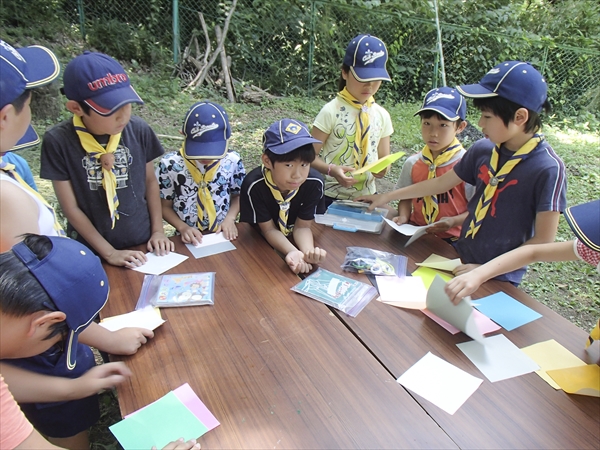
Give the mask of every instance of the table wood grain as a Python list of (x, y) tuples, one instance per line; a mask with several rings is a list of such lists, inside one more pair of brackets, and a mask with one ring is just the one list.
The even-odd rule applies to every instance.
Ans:
[[(493, 383), (489, 382), (458, 348), (455, 344), (471, 340), (463, 334), (452, 335), (419, 311), (397, 308), (374, 300), (355, 318), (351, 318), (342, 313), (335, 313), (396, 379), (427, 353), (431, 352), (467, 372), (484, 380), (481, 386), (453, 416), (418, 396), (414, 397), (460, 448), (600, 448), (600, 403), (597, 398), (567, 394), (561, 390), (556, 391), (534, 373)], [(450, 258), (458, 257), (452, 246), (434, 236), (426, 235), (405, 248), (408, 239), (387, 226), (381, 235), (358, 232), (350, 233), (315, 224), (313, 228), (316, 244), (328, 251), (327, 259), (321, 267), (368, 283), (367, 276), (341, 271), (347, 246), (367, 247), (407, 256), (409, 273), (418, 268), (414, 263), (421, 262), (433, 253)], [(472, 297), (479, 298), (502, 290), (544, 316), (511, 332), (501, 331), (519, 348), (543, 341), (554, 339), (587, 363), (592, 363), (584, 349), (587, 333), (509, 283), (488, 281)]]
[[(457, 448), (455, 444), (422, 407), (399, 385), (388, 371), (336, 316), (324, 305), (289, 290), (300, 281), (256, 231), (246, 224), (239, 224), (240, 237), (234, 243), (238, 250), (195, 260), (177, 237), (175, 250), (191, 257), (166, 273), (216, 272), (215, 305), (160, 309), (167, 322), (155, 331), (155, 337), (134, 356), (114, 359), (125, 361), (134, 374), (131, 379), (117, 388), (122, 415), (133, 412), (187, 382), (222, 424), (200, 438), (204, 448)], [(111, 287), (109, 300), (101, 315), (107, 317), (133, 310), (141, 289), (143, 274), (123, 268), (105, 266)]]

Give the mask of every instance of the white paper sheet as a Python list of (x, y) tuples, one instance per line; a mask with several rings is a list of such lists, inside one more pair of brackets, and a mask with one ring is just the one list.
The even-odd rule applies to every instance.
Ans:
[(223, 235), (223, 233), (214, 233), (214, 234), (203, 235), (201, 244), (197, 247), (191, 244), (186, 244), (186, 246), (192, 255), (197, 259), (237, 249), (232, 242), (226, 239)]
[(413, 277), (407, 276), (402, 278), (386, 276), (376, 276), (377, 285), (380, 295), (380, 301), (394, 306), (411, 309), (421, 309), (425, 308), (427, 291), (421, 277)]
[(428, 290), (426, 306), (428, 310), (440, 318), (462, 331), (476, 341), (483, 342), (484, 338), (476, 324), (471, 303), (468, 298), (464, 298), (456, 305), (452, 304), (444, 289), (446, 282), (437, 274)]
[(387, 224), (400, 233), (407, 236), (412, 236), (409, 240), (405, 245), (405, 247), (409, 246), (413, 242), (424, 234), (425, 234), (427, 228), (433, 225), (433, 224), (422, 226), (417, 226), (406, 224), (399, 225), (391, 220), (384, 218)]
[(426, 399), (450, 414), (454, 414), (479, 387), (483, 380), (473, 376), (429, 352), (398, 378), (397, 382), (413, 392)]
[(103, 319), (99, 325), (111, 331), (116, 331), (128, 327), (138, 327), (153, 330), (164, 323), (166, 321), (160, 316), (160, 311), (156, 308), (150, 306), (145, 308), (128, 313)]
[(457, 346), (490, 381), (494, 382), (518, 376), (539, 370), (540, 368), (534, 361), (511, 342), (503, 335), (501, 334), (485, 338), (483, 344), (473, 341), (457, 344)]
[(147, 261), (144, 265), (131, 269), (140, 272), (154, 275), (158, 275), (176, 266), (187, 259), (189, 257), (184, 255), (173, 252), (163, 256), (158, 256), (150, 252), (146, 254)]

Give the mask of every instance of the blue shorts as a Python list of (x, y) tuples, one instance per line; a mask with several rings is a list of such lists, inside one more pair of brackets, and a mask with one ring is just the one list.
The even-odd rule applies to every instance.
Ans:
[(87, 430), (99, 420), (100, 415), (98, 395), (94, 395), (89, 397), (57, 404), (47, 404), (21, 403), (20, 406), (27, 418), (40, 433), (52, 438), (66, 438), (74, 436), (83, 431)]

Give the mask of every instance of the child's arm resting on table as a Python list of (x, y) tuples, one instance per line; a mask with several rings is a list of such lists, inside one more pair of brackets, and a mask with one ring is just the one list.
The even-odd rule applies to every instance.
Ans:
[(326, 258), (327, 252), (323, 249), (314, 246), (314, 240), (311, 229), (312, 220), (305, 220), (297, 218), (294, 227), (293, 233), (294, 241), (304, 256), (304, 261), (309, 264), (319, 264)]
[(480, 265), (471, 271), (458, 276), (451, 280), (446, 284), (445, 290), (451, 301), (456, 304), (464, 297), (469, 295), (476, 291), (483, 282), (500, 275), (520, 268), (534, 262), (569, 261), (578, 259), (573, 247), (573, 241), (567, 242), (558, 242), (539, 244), (523, 245), (509, 252), (505, 253), (482, 265)]
[(225, 239), (229, 240), (233, 240), (237, 238), (238, 234), (237, 228), (235, 222), (237, 217), (240, 210), (240, 194), (236, 195), (231, 195), (231, 201), (230, 208), (226, 216), (220, 226), (218, 231), (222, 232)]
[(462, 182), (454, 170), (450, 170), (440, 177), (427, 180), (402, 188), (382, 194), (378, 194), (358, 197), (356, 200), (370, 203), (368, 210), (371, 211), (378, 207), (386, 204), (394, 200), (402, 200), (416, 198), (433, 195), (449, 191), (452, 188)]
[(64, 214), (69, 222), (99, 255), (110, 264), (116, 266), (137, 267), (143, 265), (147, 259), (144, 253), (140, 251), (126, 250), (117, 250), (99, 233), (86, 215), (79, 207), (70, 181), (53, 180), (52, 184), (58, 200)]
[(285, 260), (292, 272), (296, 274), (301, 273), (306, 273), (312, 270), (312, 266), (308, 263), (304, 261), (304, 254), (291, 243), (288, 238), (276, 227), (272, 219), (266, 222), (259, 223), (259, 227), (263, 235), (269, 244), (276, 250), (285, 255)]
[(85, 344), (114, 355), (131, 355), (136, 353), (139, 348), (155, 335), (152, 331), (144, 328), (130, 327), (125, 328), (115, 331), (110, 331), (93, 321), (79, 336), (79, 342)]
[(106, 389), (111, 389), (131, 376), (131, 372), (123, 362), (107, 363), (93, 367), (80, 377), (72, 379), (41, 374), (29, 371), (12, 365), (8, 362), (1, 362), (0, 370), (16, 401), (20, 403), (39, 403), (75, 400), (88, 397)]
[(170, 224), (180, 233), (183, 243), (190, 244), (197, 246), (202, 242), (202, 232), (195, 227), (190, 226), (178, 217), (177, 213), (173, 209), (173, 200), (160, 199), (161, 203), (162, 213), (163, 218)]
[(152, 233), (147, 245), (148, 250), (160, 256), (165, 255), (174, 250), (174, 243), (166, 237), (164, 233), (162, 209), (160, 195), (160, 189), (154, 171), (152, 160), (146, 164), (146, 201), (147, 201)]

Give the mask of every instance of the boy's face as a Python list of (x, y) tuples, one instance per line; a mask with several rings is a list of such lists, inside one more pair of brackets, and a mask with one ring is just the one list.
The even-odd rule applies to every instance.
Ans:
[(77, 103), (73, 102), (77, 106), (78, 112), (71, 110), (73, 113), (80, 115), (85, 125), (89, 132), (95, 135), (115, 135), (121, 132), (129, 122), (131, 117), (132, 109), (131, 103), (127, 104), (120, 108), (114, 113), (108, 116), (103, 116), (90, 109), (90, 114), (84, 114)]
[(481, 129), (485, 137), (496, 143), (503, 143), (509, 140), (511, 136), (510, 137), (511, 130), (509, 129), (512, 123), (510, 121), (508, 128), (502, 119), (491, 112), (482, 110), (480, 119), (478, 125)]
[(366, 82), (361, 82), (357, 80), (354, 76), (351, 71), (345, 72), (342, 69), (342, 76), (346, 81), (346, 88), (350, 94), (358, 100), (361, 104), (366, 102), (371, 96), (375, 95), (380, 87), (382, 82), (381, 80)]
[(0, 152), (6, 152), (13, 148), (17, 143), (25, 134), (31, 122), (31, 111), (30, 106), (31, 96), (29, 96), (20, 112), (17, 113), (13, 105), (9, 104), (2, 108), (0, 115)]
[(421, 132), (424, 143), (428, 146), (433, 153), (440, 153), (446, 149), (452, 142), (458, 132), (462, 131), (462, 130), (466, 124), (463, 120), (457, 127), (457, 123), (449, 120), (441, 119), (434, 113), (430, 118), (421, 117)]
[(19, 317), (7, 315), (0, 312), (0, 339), (2, 343), (0, 347), (0, 359), (4, 359), (25, 358), (41, 354), (63, 339), (61, 335), (59, 334), (49, 339), (44, 339), (51, 334), (51, 326), (55, 323), (64, 321), (66, 316), (61, 312), (38, 311), (38, 312)]
[(310, 168), (310, 163), (302, 161), (298, 159), (292, 161), (272, 163), (267, 156), (263, 154), (262, 158), (264, 166), (271, 170), (273, 181), (282, 192), (286, 192), (297, 189), (305, 182), (308, 176)]

